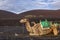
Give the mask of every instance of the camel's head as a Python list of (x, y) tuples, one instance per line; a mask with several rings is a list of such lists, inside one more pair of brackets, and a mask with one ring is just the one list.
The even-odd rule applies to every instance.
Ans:
[(26, 23), (27, 21), (27, 19), (22, 19), (21, 18), (20, 23)]

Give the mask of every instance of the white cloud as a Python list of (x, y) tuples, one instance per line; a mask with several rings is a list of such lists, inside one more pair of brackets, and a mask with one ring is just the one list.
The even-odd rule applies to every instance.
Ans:
[(0, 0), (0, 6), (2, 6), (8, 3), (6, 2), (9, 0)]
[(52, 5), (54, 9), (60, 9), (60, 0), (59, 0), (54, 3)]
[(6, 10), (14, 12), (16, 12), (20, 11), (24, 9), (22, 6), (18, 5), (17, 6), (16, 0), (2, 0), (4, 1), (0, 1), (0, 9)]

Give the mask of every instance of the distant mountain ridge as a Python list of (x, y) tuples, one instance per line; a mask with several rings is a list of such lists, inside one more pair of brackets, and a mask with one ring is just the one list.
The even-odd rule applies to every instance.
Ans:
[(7, 11), (3, 10), (0, 10), (0, 19), (5, 19), (3, 18), (10, 19), (18, 19), (23, 18), (28, 15), (34, 15), (38, 17), (39, 16), (43, 16), (45, 18), (50, 18), (48, 17), (53, 18), (60, 18), (60, 10), (32, 10), (28, 11), (18, 14)]
[(23, 16), (24, 16), (24, 17), (28, 15), (36, 15), (37, 17), (42, 16), (45, 18), (58, 18), (59, 20), (60, 16), (60, 10), (32, 10), (30, 11), (25, 12), (18, 14)]
[(11, 19), (12, 17), (12, 19), (17, 17), (16, 14), (8, 11), (2, 10), (0, 10), (0, 19)]

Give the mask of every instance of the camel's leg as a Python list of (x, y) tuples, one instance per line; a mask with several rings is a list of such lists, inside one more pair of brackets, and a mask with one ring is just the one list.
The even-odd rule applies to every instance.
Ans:
[(43, 30), (40, 24), (38, 26), (39, 35), (43, 35)]
[(29, 35), (32, 36), (39, 36), (38, 31), (37, 29), (36, 31), (34, 27), (33, 32), (32, 34), (30, 31)]
[(53, 29), (52, 29), (55, 36), (58, 35), (58, 31), (56, 26), (55, 28), (53, 25)]
[(39, 26), (35, 25), (32, 27), (33, 33), (30, 33), (30, 35), (34, 35), (38, 36), (39, 35), (37, 27), (38, 29), (38, 27)]

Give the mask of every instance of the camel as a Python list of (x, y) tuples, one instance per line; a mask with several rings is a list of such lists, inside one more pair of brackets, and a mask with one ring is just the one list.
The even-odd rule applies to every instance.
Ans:
[(55, 34), (53, 35), (58, 35), (58, 31), (56, 27), (54, 26), (56, 25), (52, 25), (51, 28), (47, 29), (42, 29), (41, 25), (38, 23), (34, 23), (33, 27), (32, 25), (31, 27), (28, 19), (22, 19), (21, 18), (20, 23), (25, 23), (26, 28), (29, 33), (30, 36), (35, 35), (39, 36), (40, 35), (45, 35), (51, 33), (49, 32), (53, 32)]

